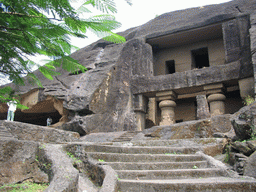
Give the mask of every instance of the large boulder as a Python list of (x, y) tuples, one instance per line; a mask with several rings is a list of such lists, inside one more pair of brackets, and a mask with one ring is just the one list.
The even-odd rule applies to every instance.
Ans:
[(238, 140), (247, 140), (253, 137), (253, 136), (256, 132), (255, 123), (256, 125), (256, 102), (255, 102), (250, 105), (242, 108), (232, 116), (231, 121), (232, 124)]
[(245, 165), (244, 170), (244, 175), (247, 176), (248, 176), (256, 178), (256, 152), (254, 152), (248, 159)]
[(250, 148), (246, 142), (242, 142), (236, 141), (237, 142), (232, 142), (231, 145), (233, 149), (234, 150), (239, 152), (247, 156), (250, 156), (254, 151)]
[(221, 116), (216, 116), (212, 118), (201, 120), (193, 121), (189, 121), (171, 125), (167, 126), (155, 126), (151, 128), (143, 130), (143, 134), (145, 135), (145, 139), (150, 139), (152, 138), (161, 140), (172, 139), (177, 139), (198, 138), (205, 138), (212, 137), (217, 133), (222, 133), (223, 135), (228, 132), (233, 132), (232, 126), (230, 122), (230, 119), (231, 115), (219, 115)]
[(48, 175), (41, 170), (39, 166), (37, 157), (39, 144), (34, 142), (27, 141), (9, 140), (0, 140), (0, 174), (1, 172), (0, 181), (0, 185), (8, 183), (17, 183), (22, 182), (29, 179), (37, 183), (49, 183)]

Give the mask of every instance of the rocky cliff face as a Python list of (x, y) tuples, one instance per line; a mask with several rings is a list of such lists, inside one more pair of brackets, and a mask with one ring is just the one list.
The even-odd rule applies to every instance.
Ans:
[[(16, 114), (28, 119), (27, 113), (41, 114), (44, 105), (39, 104), (50, 98), (54, 98), (57, 101), (48, 101), (54, 106), (45, 108), (43, 118), (51, 113), (59, 112), (60, 116), (56, 121), (57, 123), (61, 117), (60, 123), (54, 126), (63, 125), (62, 129), (74, 130), (74, 127), (84, 130), (85, 134), (93, 132), (135, 130), (136, 124), (135, 114), (133, 110), (133, 94), (140, 92), (136, 88), (137, 82), (142, 89), (150, 90), (150, 85), (146, 81), (153, 76), (153, 50), (151, 45), (147, 43), (147, 39), (156, 37), (222, 22), (243, 15), (250, 14), (256, 10), (256, 0), (236, 0), (227, 3), (183, 10), (164, 14), (154, 19), (143, 25), (120, 33), (128, 40), (123, 44), (114, 44), (100, 40), (72, 54), (72, 57), (76, 59), (89, 70), (85, 73), (71, 74), (61, 69), (57, 69), (62, 75), (55, 77), (53, 81), (46, 79), (37, 71), (35, 73), (41, 80), (44, 87), (38, 91), (37, 87), (27, 84), (26, 86), (20, 87), (10, 84), (19, 94), (23, 95), (23, 100), (29, 96), (29, 91), (33, 92), (35, 100), (31, 105), (30, 111), (24, 111)], [(180, 84), (180, 77), (189, 76), (181, 74), (171, 79), (173, 87)], [(3, 103), (0, 109), (0, 118), (4, 120), (7, 109)], [(245, 69), (247, 76), (252, 76), (252, 68), (251, 65)], [(159, 77), (162, 82), (168, 77)], [(200, 82), (196, 82), (192, 86), (200, 85)], [(154, 90), (157, 86), (153, 79), (154, 85)], [(187, 78), (193, 78), (192, 74)], [(144, 80), (145, 84), (141, 84)], [(202, 77), (202, 82), (205, 81)], [(168, 87), (169, 85), (163, 85)]]

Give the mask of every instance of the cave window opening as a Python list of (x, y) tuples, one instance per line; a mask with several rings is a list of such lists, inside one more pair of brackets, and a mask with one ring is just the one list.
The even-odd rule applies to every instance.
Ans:
[(196, 49), (195, 50), (191, 50), (192, 60), (192, 69), (196, 68), (201, 69), (199, 68), (209, 67), (209, 61), (208, 48), (206, 47), (202, 48)]
[(166, 74), (171, 74), (175, 73), (175, 61), (174, 60), (170, 60), (165, 62), (166, 66)]

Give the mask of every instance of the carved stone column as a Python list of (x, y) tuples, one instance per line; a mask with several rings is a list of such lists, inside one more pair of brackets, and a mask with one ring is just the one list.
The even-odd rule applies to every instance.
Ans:
[(156, 94), (158, 102), (160, 100), (159, 107), (161, 110), (161, 120), (159, 124), (160, 125), (170, 125), (175, 123), (175, 110), (176, 104), (174, 100), (176, 99), (176, 94), (172, 91), (168, 91), (164, 92), (160, 92)]
[(174, 124), (175, 122), (175, 111), (176, 103), (174, 101), (170, 100), (164, 100), (159, 103), (159, 106), (161, 110), (161, 120), (160, 125), (167, 125)]
[(207, 99), (210, 105), (210, 112), (212, 117), (215, 116), (225, 114), (225, 105), (224, 100), (226, 99), (225, 95), (220, 93), (215, 93), (217, 94), (213, 94), (209, 95)]
[(198, 95), (196, 96), (197, 106), (197, 119), (200, 120), (198, 119), (203, 119), (210, 118), (211, 115), (210, 114), (209, 108), (207, 100), (206, 95)]

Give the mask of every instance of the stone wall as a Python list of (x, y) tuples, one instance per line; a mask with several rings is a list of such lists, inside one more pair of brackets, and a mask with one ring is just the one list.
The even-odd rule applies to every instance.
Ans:
[(209, 66), (214, 66), (221, 65), (225, 63), (225, 54), (224, 50), (223, 41), (222, 39), (218, 39), (216, 40), (211, 40), (184, 45), (177, 47), (167, 48), (163, 50), (159, 51), (155, 54), (154, 55), (154, 74), (157, 75), (163, 75), (168, 74), (166, 71), (165, 62), (169, 60), (174, 60), (175, 64), (175, 71), (177, 72), (181, 72), (185, 71), (192, 70), (192, 64), (191, 51), (199, 48), (206, 47), (208, 48), (209, 62)]

